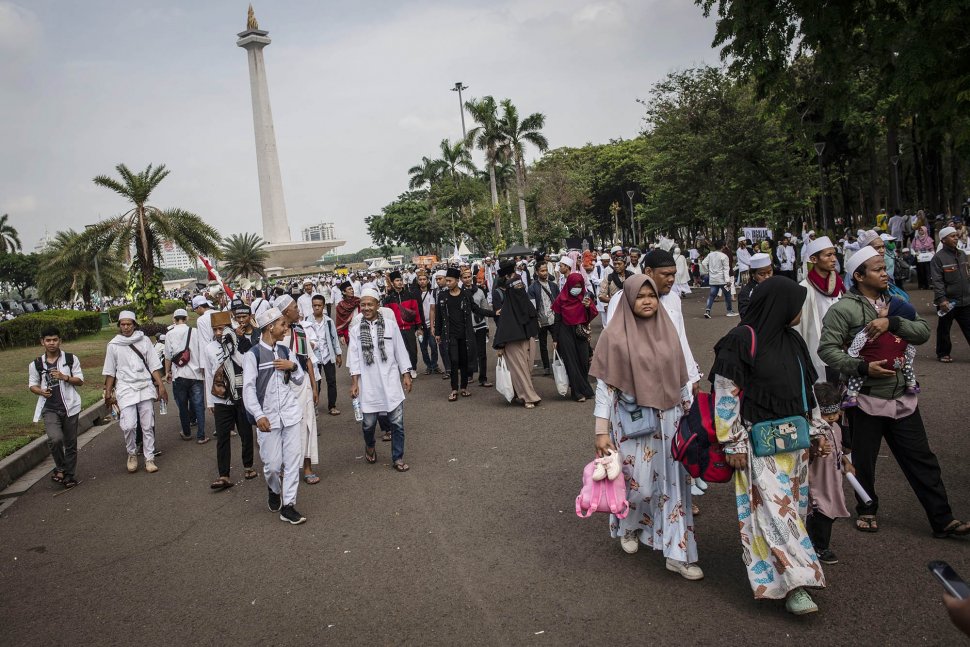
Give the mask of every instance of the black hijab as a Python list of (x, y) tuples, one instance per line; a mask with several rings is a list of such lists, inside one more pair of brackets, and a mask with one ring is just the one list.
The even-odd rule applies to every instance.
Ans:
[(520, 287), (512, 287), (513, 281), (522, 279), (516, 276), (507, 281), (505, 289), (505, 298), (501, 306), (501, 314), (498, 320), (493, 342), (493, 348), (502, 348), (508, 343), (538, 336), (537, 313), (535, 306), (527, 294), (525, 289)]
[[(807, 295), (807, 289), (786, 277), (776, 276), (761, 282), (753, 293), (748, 309), (739, 326), (728, 333), (715, 346), (716, 359), (710, 373), (711, 382), (716, 374), (731, 380), (743, 391), (741, 415), (744, 420), (754, 423), (772, 419), (804, 414), (802, 391), (803, 377), (809, 408), (814, 407), (813, 385), (817, 376), (806, 345), (801, 335), (789, 325), (800, 311)], [(755, 331), (756, 351), (753, 358), (751, 329)], [(800, 358), (802, 373), (798, 370)]]

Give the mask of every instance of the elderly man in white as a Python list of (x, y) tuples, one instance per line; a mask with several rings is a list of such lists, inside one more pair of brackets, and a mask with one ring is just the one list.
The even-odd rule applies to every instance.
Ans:
[(257, 326), (262, 330), (260, 342), (243, 356), (243, 399), (247, 412), (256, 422), (259, 451), (268, 490), (268, 505), (271, 512), (280, 512), (280, 519), (295, 525), (301, 524), (307, 519), (294, 509), (303, 460), (302, 433), (303, 410), (297, 393), (290, 387), (290, 383), (302, 385), (307, 375), (282, 341), (289, 331), (289, 323), (278, 308), (270, 307), (257, 317)]
[(309, 276), (303, 279), (302, 292), (297, 300), (297, 305), (300, 319), (305, 320), (313, 316), (312, 303), (312, 296), (316, 293), (315, 280)]
[(136, 330), (137, 320), (135, 312), (123, 311), (119, 314), (119, 333), (108, 344), (102, 373), (105, 377), (105, 404), (109, 406), (116, 402), (120, 410), (119, 424), (124, 435), (127, 452), (127, 469), (130, 474), (138, 470), (136, 430), (141, 424), (143, 440), (143, 450), (146, 471), (151, 473), (159, 471), (154, 460), (154, 400), (159, 399), (167, 405), (168, 397), (161, 375), (162, 367), (161, 362), (149, 338), (141, 330)]
[(404, 461), (404, 408), (405, 392), (411, 392), (410, 359), (392, 310), (379, 308), (380, 296), (376, 290), (368, 289), (361, 295), (360, 312), (350, 324), (347, 363), (352, 380), (350, 396), (358, 399), (363, 418), (362, 425), (365, 444), (365, 460), (371, 464), (376, 463), (375, 430), (380, 416), (385, 413), (391, 427), (392, 461), (395, 471), (404, 472), (410, 468)]

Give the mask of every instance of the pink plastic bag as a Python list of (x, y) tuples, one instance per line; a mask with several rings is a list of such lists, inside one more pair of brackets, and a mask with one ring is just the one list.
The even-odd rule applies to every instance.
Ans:
[(576, 514), (582, 518), (587, 518), (596, 512), (614, 514), (620, 519), (627, 517), (629, 506), (625, 491), (625, 481), (622, 473), (612, 480), (605, 478), (601, 480), (593, 480), (593, 473), (596, 466), (595, 460), (587, 464), (583, 472), (583, 485), (580, 493), (576, 500)]

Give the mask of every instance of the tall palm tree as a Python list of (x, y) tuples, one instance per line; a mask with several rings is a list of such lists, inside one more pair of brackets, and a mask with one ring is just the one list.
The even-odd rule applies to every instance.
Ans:
[(96, 248), (80, 234), (72, 229), (58, 232), (43, 252), (37, 286), (42, 299), (49, 302), (71, 301), (80, 293), (85, 304), (91, 304), (93, 292), (98, 291), (101, 297), (124, 294), (126, 286), (126, 273), (120, 260), (107, 248)]
[(506, 204), (511, 212), (510, 191), (515, 179), (515, 169), (512, 161), (500, 155), (497, 163), (495, 167), (496, 178), (499, 190), (503, 193)]
[(516, 174), (516, 183), (520, 220), (524, 245), (528, 246), (528, 229), (524, 193), (526, 178), (526, 171), (524, 157), (525, 143), (532, 143), (541, 153), (548, 149), (548, 140), (540, 131), (544, 127), (545, 117), (542, 113), (534, 113), (520, 120), (518, 110), (508, 98), (501, 102), (502, 112), (500, 119), (500, 127), (503, 139), (502, 148), (508, 157), (513, 161)]
[(0, 253), (16, 252), (22, 250), (22, 245), (17, 231), (12, 225), (8, 224), (8, 214), (3, 214), (0, 218)]
[(227, 281), (236, 278), (248, 278), (255, 275), (266, 277), (265, 265), (269, 255), (268, 251), (264, 249), (266, 243), (261, 237), (253, 233), (246, 233), (242, 234), (234, 234), (223, 240), (220, 257)]
[(121, 180), (104, 175), (97, 176), (93, 180), (96, 185), (110, 189), (126, 199), (133, 206), (123, 214), (104, 220), (89, 228), (82, 236), (93, 243), (96, 248), (110, 248), (119, 260), (128, 260), (134, 248), (133, 273), (139, 287), (135, 293), (135, 304), (140, 316), (150, 318), (154, 316), (154, 308), (160, 301), (161, 286), (156, 276), (156, 259), (160, 258), (164, 241), (169, 241), (193, 258), (199, 255), (213, 255), (218, 251), (219, 233), (195, 214), (179, 208), (161, 209), (148, 203), (151, 193), (169, 173), (163, 164), (156, 167), (150, 164), (140, 173), (132, 172), (125, 164), (118, 164), (115, 168)]
[(499, 149), (503, 140), (497, 112), (497, 104), (491, 95), (478, 100), (472, 99), (466, 102), (465, 106), (471, 116), (479, 125), (469, 131), (465, 141), (467, 147), (475, 147), (485, 152), (491, 196), (491, 202), (495, 216), (496, 238), (501, 239), (501, 218), (498, 208), (498, 190), (495, 169)]

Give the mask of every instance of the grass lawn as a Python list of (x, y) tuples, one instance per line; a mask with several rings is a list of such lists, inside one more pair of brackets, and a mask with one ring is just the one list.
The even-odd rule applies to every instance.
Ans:
[[(37, 345), (0, 351), (0, 452), (0, 460), (44, 434), (43, 422), (32, 423), (37, 397), (28, 390), (28, 364), (44, 352), (38, 340)], [(104, 379), (101, 374), (107, 343), (117, 332), (116, 325), (112, 324), (97, 333), (62, 343), (62, 349), (76, 355), (80, 360), (85, 379), (84, 385), (79, 389), (82, 399), (82, 410), (101, 399)], [(167, 315), (154, 318), (158, 323), (171, 323), (171, 317)], [(196, 317), (195, 313), (190, 313), (190, 325)]]

